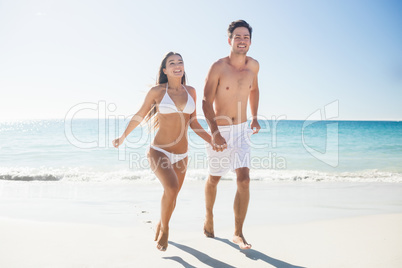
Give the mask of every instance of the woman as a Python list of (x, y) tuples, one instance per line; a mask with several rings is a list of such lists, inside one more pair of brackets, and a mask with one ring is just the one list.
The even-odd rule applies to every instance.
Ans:
[(211, 139), (210, 135), (202, 128), (196, 118), (196, 93), (194, 88), (189, 86), (185, 86), (185, 76), (183, 60), (179, 53), (169, 52), (164, 58), (160, 66), (157, 85), (150, 89), (145, 98), (143, 105), (139, 110), (132, 118), (126, 129), (120, 138), (114, 140), (113, 144), (116, 148), (122, 144), (124, 140), (139, 124), (146, 116), (146, 120), (154, 119), (154, 128), (158, 128), (158, 130), (148, 152), (148, 160), (153, 171), (160, 181), (164, 189), (161, 204), (161, 218), (157, 226), (156, 231), (155, 241), (157, 241), (157, 248), (162, 251), (166, 250), (168, 245), (169, 223), (172, 214), (175, 207), (177, 196), (182, 186), (187, 168), (188, 157), (187, 156), (188, 144), (187, 135), (188, 125), (203, 139), (210, 144)]

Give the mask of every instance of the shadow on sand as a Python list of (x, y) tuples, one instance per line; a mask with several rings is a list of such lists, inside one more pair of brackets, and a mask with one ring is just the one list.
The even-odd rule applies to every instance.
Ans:
[(163, 259), (167, 259), (175, 261), (182, 265), (184, 266), (182, 267), (189, 268), (198, 268), (194, 266), (185, 261), (180, 257), (176, 256), (171, 256), (173, 257), (163, 257)]
[(239, 249), (238, 245), (232, 242), (227, 239), (223, 239), (218, 237), (215, 237), (214, 239), (227, 244), (231, 246), (237, 250), (242, 253), (247, 257), (253, 260), (261, 260), (275, 267), (280, 268), (305, 268), (305, 267), (293, 265), (277, 259), (271, 257), (263, 253), (253, 249), (243, 250)]
[[(238, 251), (242, 253), (247, 257), (253, 260), (260, 260), (265, 262), (277, 268), (306, 268), (301, 266), (296, 266), (274, 258), (270, 257), (265, 254), (260, 252), (253, 249), (245, 250), (240, 250), (237, 245), (233, 243), (226, 239), (216, 237), (212, 239), (214, 239), (227, 244), (234, 248)], [(216, 268), (235, 268), (235, 266), (230, 265), (219, 260), (211, 257), (208, 255), (193, 248), (180, 244), (171, 241), (168, 243), (192, 255), (200, 261), (206, 265)], [(182, 265), (187, 268), (191, 268), (196, 267), (188, 263), (179, 257), (175, 256), (176, 257), (164, 257), (164, 259), (168, 259), (176, 261)]]
[[(211, 257), (206, 254), (195, 249), (184, 245), (169, 241), (169, 245), (170, 244), (192, 255), (205, 264), (212, 267), (227, 268), (237, 268)], [(165, 257), (165, 259), (171, 259), (176, 261), (183, 265), (184, 267), (189, 268), (194, 267), (183, 260), (179, 257)]]

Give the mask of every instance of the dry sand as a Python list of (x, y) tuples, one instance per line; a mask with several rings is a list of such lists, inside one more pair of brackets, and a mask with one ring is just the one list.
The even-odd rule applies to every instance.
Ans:
[[(108, 213), (96, 213), (100, 209), (96, 205), (102, 198), (105, 186), (84, 183), (76, 187), (89, 187), (93, 204), (89, 204), (83, 199), (67, 199), (61, 202), (50, 195), (51, 184), (41, 184), (41, 189), (47, 189), (41, 196), (21, 198), (23, 194), (15, 189), (26, 184), (2, 185), (0, 215), (0, 267), (171, 267), (343, 267), (378, 267), (397, 268), (402, 267), (402, 184), (369, 183), (274, 183), (252, 182), (252, 198), (244, 232), (248, 241), (253, 245), (251, 250), (243, 251), (230, 241), (233, 231), (233, 217), (232, 208), (234, 184), (230, 182), (222, 182), (219, 189), (215, 212), (215, 233), (217, 237), (213, 239), (204, 237), (202, 232), (203, 210), (203, 182), (186, 182), (171, 222), (169, 245), (167, 252), (159, 252), (155, 247), (153, 226), (158, 217), (158, 206), (161, 188), (157, 184), (109, 185), (110, 192), (131, 191), (136, 195), (135, 200), (153, 200), (132, 205), (131, 209), (138, 211), (128, 215), (124, 224), (111, 224), (111, 220), (124, 218), (124, 213), (113, 215), (112, 210), (121, 211), (119, 204), (108, 204)], [(16, 210), (28, 209), (23, 212), (11, 214), (7, 212), (6, 207)], [(30, 214), (26, 211), (35, 211), (39, 203), (41, 212)], [(64, 219), (54, 211), (63, 208)], [(14, 189), (14, 194), (4, 194), (6, 190)], [(96, 216), (91, 216), (91, 205)], [(47, 210), (42, 212), (44, 202)], [(31, 183), (29, 187), (39, 186)]]

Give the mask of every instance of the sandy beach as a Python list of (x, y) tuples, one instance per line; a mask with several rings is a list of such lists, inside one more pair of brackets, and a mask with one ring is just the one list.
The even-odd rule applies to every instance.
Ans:
[(203, 181), (187, 181), (180, 194), (170, 227), (169, 246), (167, 252), (160, 252), (155, 248), (154, 235), (154, 225), (158, 219), (161, 188), (157, 182), (142, 183), (138, 182), (124, 184), (102, 183), (17, 182), (0, 181), (0, 253), (0, 267), (389, 267), (402, 267), (402, 257), (400, 253), (402, 246), (402, 184), (394, 183), (384, 183), (320, 182), (316, 183), (296, 182), (264, 182), (252, 181), (251, 200), (244, 230), (246, 238), (253, 246), (251, 250), (243, 251), (230, 241), (233, 231), (233, 217), (232, 206), (235, 187), (233, 181), (222, 181), (219, 186), (215, 212), (215, 239), (205, 238), (202, 232), (204, 214)]

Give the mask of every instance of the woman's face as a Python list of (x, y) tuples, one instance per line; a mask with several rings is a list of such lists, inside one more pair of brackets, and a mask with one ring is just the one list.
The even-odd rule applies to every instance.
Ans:
[(166, 68), (163, 69), (163, 72), (169, 77), (177, 77), (181, 78), (184, 74), (184, 64), (182, 58), (178, 55), (172, 55), (167, 58), (166, 64)]

